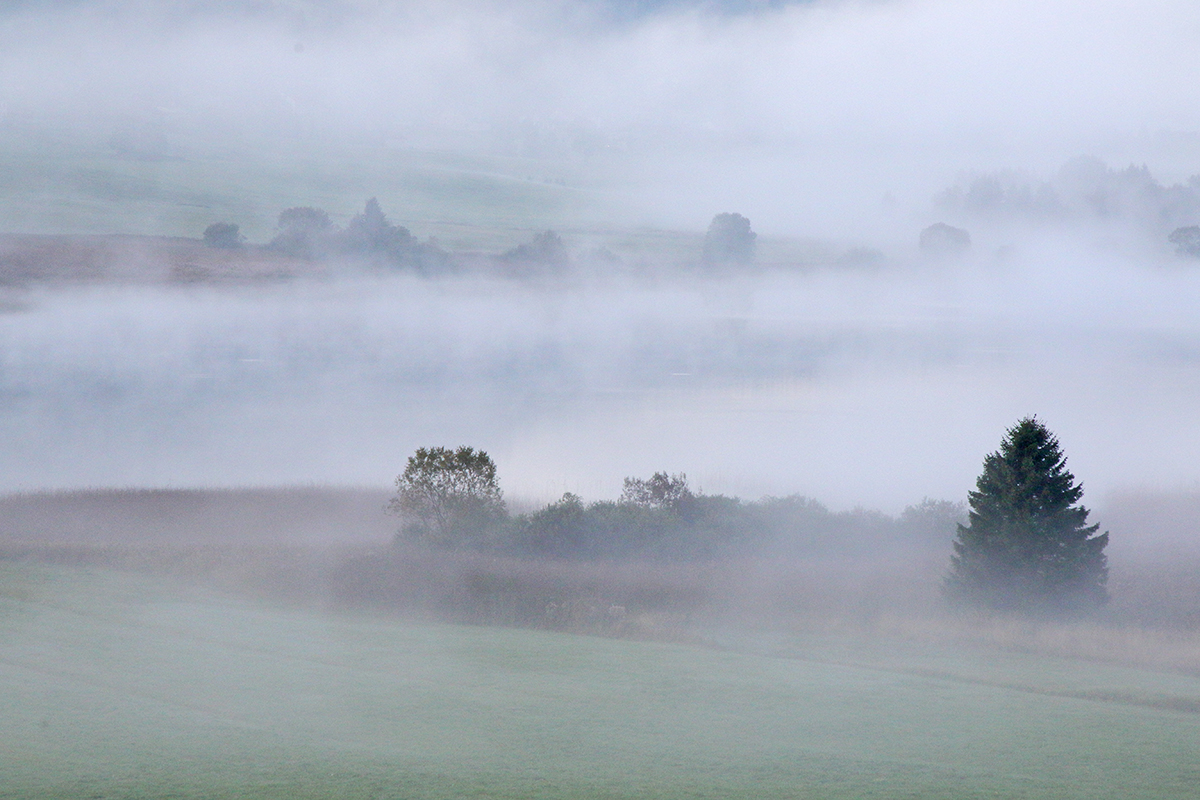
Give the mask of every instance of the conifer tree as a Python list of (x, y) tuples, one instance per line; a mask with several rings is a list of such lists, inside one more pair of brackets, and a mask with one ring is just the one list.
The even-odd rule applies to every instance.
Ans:
[(1106, 601), (1107, 563), (1103, 551), (1108, 542), (1108, 533), (1096, 535), (1099, 525), (1087, 525), (1088, 510), (1078, 503), (1084, 490), (1068, 470), (1057, 440), (1036, 417), (1026, 417), (1008, 430), (998, 452), (987, 455), (975, 491), (969, 493), (968, 525), (959, 525), (945, 590), (952, 598), (996, 609), (1027, 610), (1060, 610), (1100, 605)]

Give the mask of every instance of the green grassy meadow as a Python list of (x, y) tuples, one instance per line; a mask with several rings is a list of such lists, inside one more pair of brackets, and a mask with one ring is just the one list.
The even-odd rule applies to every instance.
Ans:
[(114, 152), (100, 141), (31, 141), (11, 135), (0, 137), (0, 213), (14, 232), (56, 234), (137, 234), (197, 237), (214, 221), (236, 222), (252, 242), (267, 241), (274, 235), (277, 214), (286, 207), (308, 205), (322, 207), (343, 225), (373, 195), (396, 222), (410, 226), (417, 235), (443, 237), (450, 246), (472, 249), (519, 236), (515, 232), (577, 222), (579, 213), (593, 201), (588, 190), (568, 185), (557, 167), (527, 160), (372, 147), (313, 148), (284, 142), (271, 148), (242, 146), (232, 151), (199, 146), (183, 149), (178, 156), (139, 160)]
[(0, 562), (0, 742), (0, 797), (679, 798), (1001, 797), (1192, 798), (1200, 781), (1200, 678), (1040, 656), (870, 643), (843, 638), (777, 641), (770, 656), (745, 650), (614, 640), (541, 631), (442, 625), (268, 604), (165, 578), (105, 569)]
[[(529, 240), (534, 233), (553, 228), (577, 251), (602, 246), (631, 263), (680, 263), (697, 259), (710, 217), (697, 218), (691, 230), (663, 230), (644, 224), (628, 211), (635, 188), (636, 168), (605, 158), (584, 161), (567, 158), (525, 157), (478, 150), (417, 148), (378, 142), (311, 143), (302, 139), (220, 146), (184, 137), (167, 154), (144, 158), (115, 150), (99, 135), (0, 126), (0, 233), (59, 234), (125, 234), (198, 238), (209, 224), (219, 221), (236, 223), (251, 243), (265, 243), (274, 236), (279, 212), (292, 206), (324, 208), (342, 226), (374, 195), (391, 221), (406, 226), (419, 238), (434, 237), (450, 251), (497, 253)], [(831, 262), (838, 253), (828, 243), (760, 236), (759, 263), (798, 266)]]

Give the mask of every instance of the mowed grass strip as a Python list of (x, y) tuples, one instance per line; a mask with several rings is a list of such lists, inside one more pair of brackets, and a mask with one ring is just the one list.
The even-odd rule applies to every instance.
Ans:
[[(1030, 691), (1044, 662), (1056, 688), (1071, 668), (1083, 687), (1113, 689), (1113, 673), (1090, 679), (1094, 665), (1060, 660), (995, 662), (988, 683), (941, 674), (967, 668), (931, 654), (926, 675), (912, 651), (864, 666), (834, 662), (817, 647), (782, 658), (667, 644), (619, 641), (534, 631), (437, 625), (270, 607), (159, 579), (104, 570), (0, 563), (0, 718), (6, 722), (0, 753), (0, 797), (557, 797), (1087, 797), (1193, 797), (1200, 780), (1200, 713)], [(1183, 678), (1127, 669), (1123, 692), (1154, 692), (1166, 680), (1174, 697), (1200, 688)]]

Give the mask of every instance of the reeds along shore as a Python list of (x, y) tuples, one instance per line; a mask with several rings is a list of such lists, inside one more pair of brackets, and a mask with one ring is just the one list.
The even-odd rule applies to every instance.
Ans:
[[(933, 546), (918, 547), (905, 554), (824, 553), (817, 557), (761, 555), (695, 562), (593, 561), (522, 557), (467, 551), (444, 551), (390, 542), (395, 520), (382, 515), (385, 491), (297, 487), (280, 489), (204, 490), (123, 490), (26, 494), (0, 498), (0, 560), (132, 570), (194, 581), (222, 590), (315, 608), (464, 623), (517, 626), (614, 637), (712, 643), (707, 633), (732, 626), (803, 635), (862, 635), (935, 644), (962, 644), (1200, 673), (1200, 554), (1179, 549), (1123, 548), (1112, 558), (1111, 602), (1097, 614), (1073, 619), (1040, 619), (954, 610), (942, 602), (940, 587), (948, 556)], [(1155, 518), (1144, 500), (1135, 505), (1147, 519)], [(1117, 515), (1125, 527), (1134, 522), (1130, 514)]]

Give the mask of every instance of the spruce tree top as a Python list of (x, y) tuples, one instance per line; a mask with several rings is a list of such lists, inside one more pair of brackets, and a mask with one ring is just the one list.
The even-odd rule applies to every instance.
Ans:
[(969, 524), (959, 526), (945, 588), (950, 597), (994, 608), (1053, 610), (1102, 604), (1106, 599), (1107, 563), (1103, 551), (1109, 534), (1095, 535), (1099, 525), (1087, 526), (1088, 509), (1078, 504), (1084, 490), (1067, 469), (1058, 441), (1036, 417), (1027, 417), (1008, 430), (998, 452), (987, 455), (974, 492), (969, 492)]

